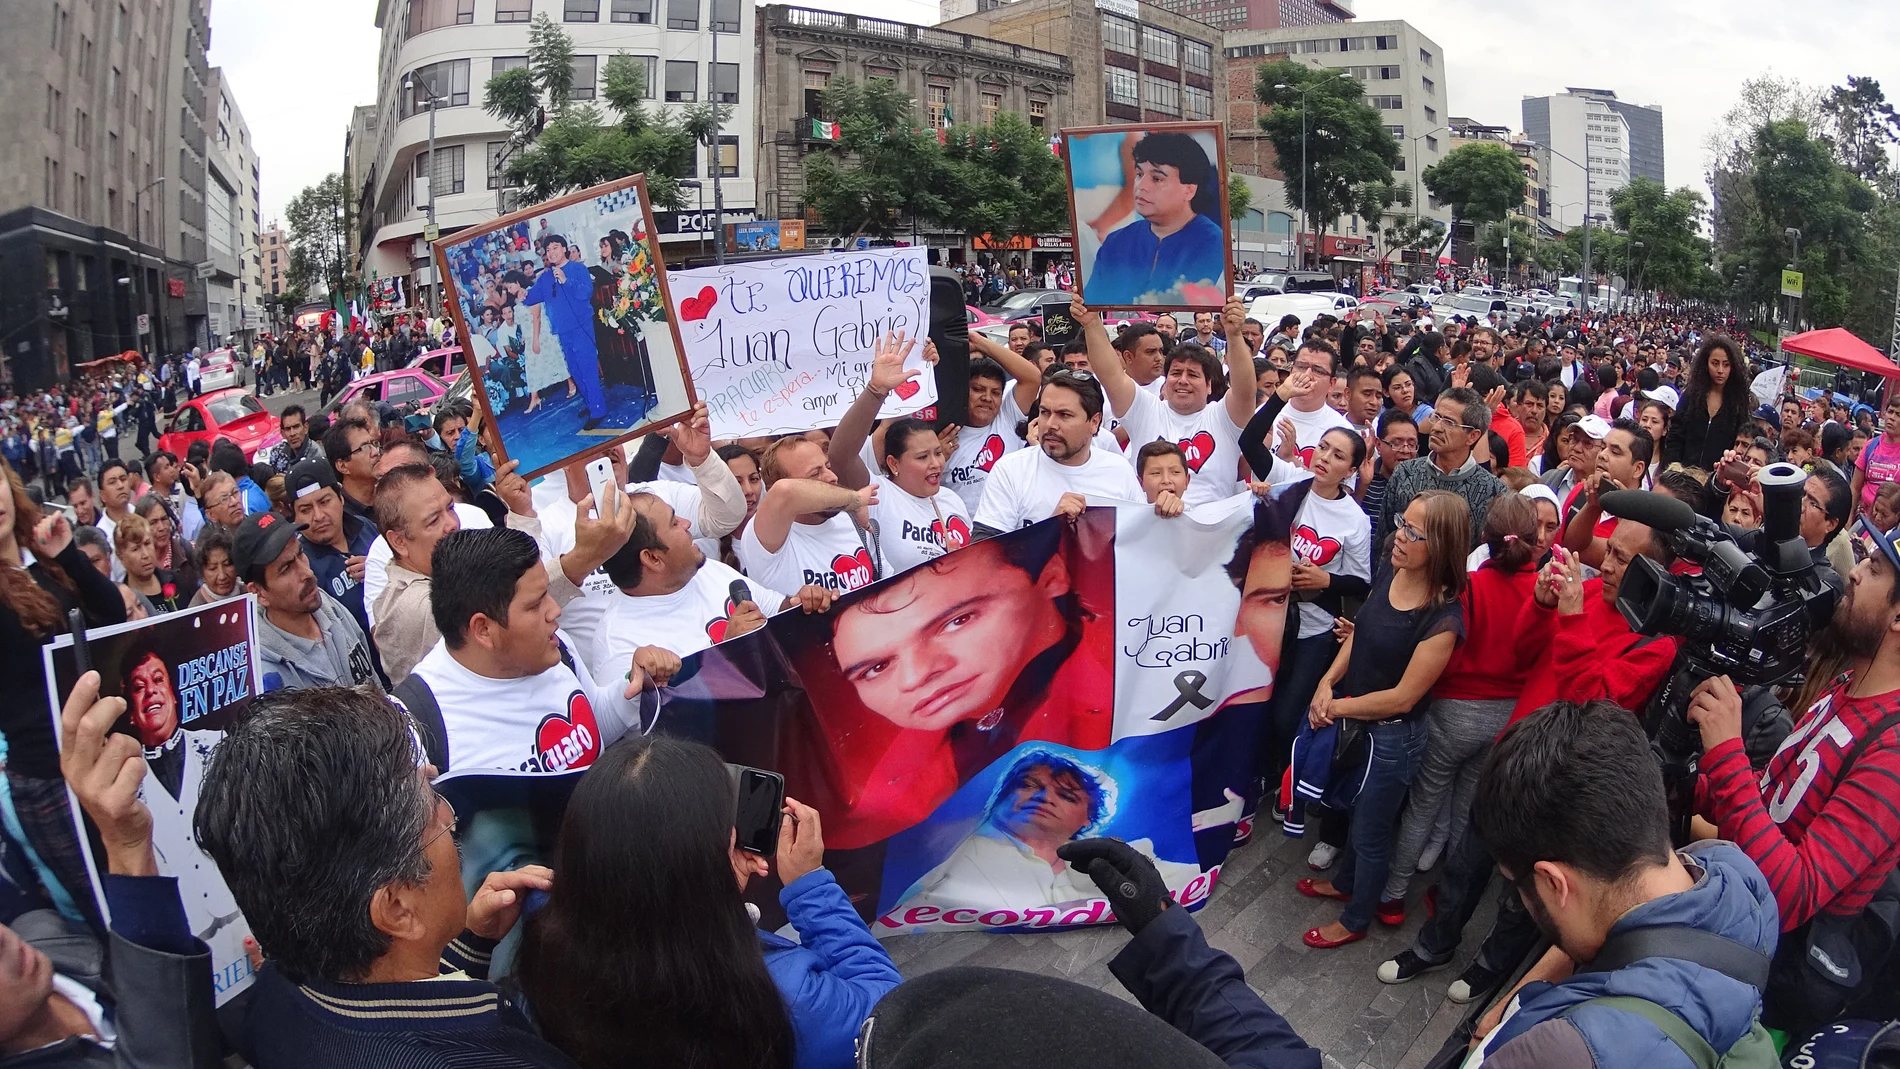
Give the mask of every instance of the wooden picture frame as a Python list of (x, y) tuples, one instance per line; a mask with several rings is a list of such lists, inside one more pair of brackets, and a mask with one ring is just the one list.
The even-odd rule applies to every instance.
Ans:
[[(432, 253), (447, 310), (464, 353), (490, 452), (497, 465), (518, 459), (522, 476), (529, 479), (622, 447), (631, 440), (689, 417), (697, 401), (675, 315), (644, 176), (633, 175), (521, 209), (434, 242)], [(591, 339), (567, 313), (556, 313), (534, 288), (554, 268), (544, 260), (549, 238), (559, 238), (569, 257), (560, 271), (584, 270), (593, 286), (589, 302)], [(484, 322), (470, 323), (474, 307), (486, 314), (491, 298), (470, 290), (471, 269), (475, 279), (504, 279), (493, 290), (513, 312), (497, 309), (497, 329), (523, 348), (491, 343)], [(595, 381), (586, 383), (565, 349), (593, 349)], [(571, 373), (566, 377), (543, 381), (552, 367), (548, 334)], [(609, 381), (603, 370), (611, 360), (616, 374), (644, 376), (643, 383)], [(618, 262), (612, 275), (600, 264), (600, 244), (608, 244)], [(608, 316), (601, 315), (600, 286), (614, 285)], [(565, 433), (554, 422), (579, 414), (574, 431)], [(599, 391), (603, 416), (594, 416), (589, 386)], [(480, 256), (506, 255), (498, 271)], [(574, 213), (575, 206), (593, 204), (590, 217)], [(536, 359), (538, 376), (529, 374), (529, 348)], [(564, 378), (575, 394), (563, 395), (559, 387)], [(530, 277), (523, 266), (531, 259), (538, 265)], [(481, 351), (474, 344), (477, 331), (483, 331)], [(529, 418), (550, 405), (552, 409), (538, 419)], [(630, 424), (625, 414), (640, 410)], [(627, 196), (638, 203), (634, 215)]]
[[(1136, 123), (1061, 129), (1072, 237), (1076, 258), (1076, 291), (1089, 308), (1136, 308), (1149, 311), (1220, 311), (1235, 288), (1232, 223), (1227, 198), (1229, 175), (1224, 124), (1212, 121)], [(1113, 292), (1104, 292), (1101, 282), (1093, 296), (1087, 287), (1098, 266), (1099, 250), (1110, 235), (1146, 223), (1137, 212), (1132, 222), (1123, 222), (1120, 213), (1111, 222), (1121, 222), (1098, 238), (1077, 213), (1077, 143), (1096, 137), (1122, 137), (1115, 149), (1123, 156), (1124, 179), (1121, 188), (1130, 200), (1125, 212), (1134, 213), (1132, 185), (1127, 175), (1133, 143), (1153, 134), (1183, 134), (1194, 138), (1205, 152), (1204, 138), (1211, 138), (1213, 151), (1210, 178), (1214, 179), (1221, 241), (1221, 275), (1213, 284), (1174, 286), (1162, 300), (1141, 299), (1154, 291), (1132, 291), (1115, 279)], [(1120, 206), (1121, 193), (1108, 203), (1110, 210)], [(1197, 210), (1195, 214), (1214, 221), (1211, 212)], [(1105, 187), (1092, 183), (1090, 191)], [(1191, 292), (1194, 287), (1206, 293)]]

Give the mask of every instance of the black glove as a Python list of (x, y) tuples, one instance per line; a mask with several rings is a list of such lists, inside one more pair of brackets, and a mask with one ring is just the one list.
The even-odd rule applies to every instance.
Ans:
[(1058, 856), (1072, 866), (1088, 874), (1109, 901), (1120, 924), (1133, 934), (1137, 934), (1170, 905), (1169, 890), (1152, 860), (1117, 838), (1092, 838), (1063, 844), (1057, 851)]

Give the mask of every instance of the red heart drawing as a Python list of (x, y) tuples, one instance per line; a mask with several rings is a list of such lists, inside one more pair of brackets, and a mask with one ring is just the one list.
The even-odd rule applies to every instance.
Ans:
[(1330, 536), (1320, 537), (1314, 528), (1306, 524), (1301, 524), (1294, 530), (1291, 542), (1291, 551), (1297, 557), (1305, 557), (1315, 565), (1324, 566), (1335, 558), (1342, 547), (1338, 539)]
[(697, 321), (705, 319), (717, 302), (717, 292), (712, 286), (706, 286), (701, 289), (697, 295), (685, 298), (681, 303), (681, 316), (684, 321)]
[(1215, 449), (1216, 443), (1210, 432), (1203, 429), (1190, 438), (1180, 440), (1178, 444), (1184, 452), (1189, 469), (1198, 474), (1206, 460), (1210, 458)]
[(968, 524), (962, 517), (952, 515), (944, 525), (946, 529), (944, 533), (946, 549), (952, 549), (960, 548), (969, 542), (970, 532)]
[(715, 618), (705, 624), (705, 631), (710, 640), (716, 644), (723, 641), (730, 621), (726, 618)]
[(1303, 468), (1309, 468), (1315, 450), (1315, 446), (1307, 446), (1296, 450), (1299, 466)]
[(585, 695), (577, 691), (569, 696), (567, 714), (550, 714), (541, 721), (536, 731), (536, 745), (542, 769), (549, 772), (561, 772), (590, 766), (599, 754), (600, 738), (593, 710)]
[(834, 558), (833, 567), (834, 571), (840, 578), (846, 591), (853, 590), (870, 583), (872, 576), (872, 559), (868, 548), (861, 548), (853, 555), (838, 555)]
[(918, 393), (921, 387), (920, 382), (914, 378), (905, 381), (894, 388), (893, 392), (901, 399), (907, 400)]
[(1000, 435), (991, 434), (976, 455), (974, 465), (985, 472), (991, 471), (1004, 452), (1005, 444)]

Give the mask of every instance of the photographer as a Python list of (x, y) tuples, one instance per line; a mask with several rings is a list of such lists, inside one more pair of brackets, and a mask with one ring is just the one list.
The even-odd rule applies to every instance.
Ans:
[[(1742, 699), (1727, 676), (1708, 680), (1697, 688), (1687, 712), (1702, 738), (1700, 809), (1724, 839), (1733, 840), (1759, 865), (1775, 893), (1788, 948), (1777, 960), (1777, 978), (1791, 980), (1788, 967), (1817, 950), (1835, 960), (1856, 949), (1855, 922), (1881, 892), (1900, 855), (1900, 809), (1893, 800), (1900, 785), (1900, 551), (1891, 538), (1862, 521), (1860, 528), (1879, 550), (1855, 568), (1823, 642), (1840, 648), (1856, 666), (1813, 705), (1758, 779), (1743, 750)], [(1839, 1008), (1770, 997), (1768, 1022), (1794, 1031), (1804, 1023), (1823, 1023)], [(1851, 991), (1837, 975), (1837, 1001), (1844, 1003)], [(1874, 972), (1879, 962), (1858, 961), (1861, 971)], [(1790, 993), (1784, 984), (1774, 983), (1772, 994)]]

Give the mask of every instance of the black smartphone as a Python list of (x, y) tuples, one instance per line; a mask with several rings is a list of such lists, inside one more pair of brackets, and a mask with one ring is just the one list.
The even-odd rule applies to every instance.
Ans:
[(1070, 314), (1071, 302), (1067, 300), (1046, 302), (1042, 306), (1043, 342), (1058, 354), (1071, 341), (1080, 336), (1080, 327)]
[(76, 608), (69, 611), (68, 615), (69, 629), (74, 641), (73, 646), (77, 676), (82, 676), (93, 668), (87, 636), (87, 625), (83, 610)]
[(737, 789), (737, 801), (735, 818), (736, 844), (741, 851), (768, 857), (776, 854), (783, 814), (785, 793), (784, 778), (779, 773), (745, 766), (726, 765)]

